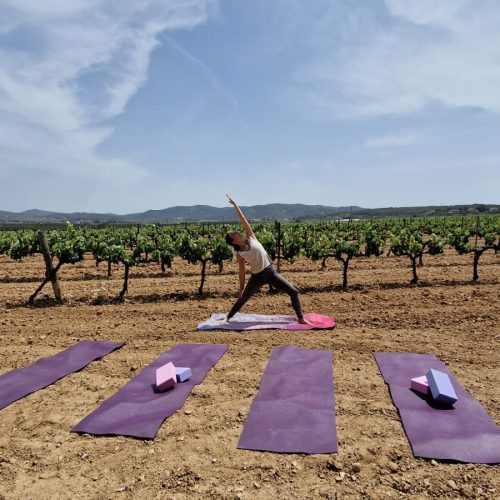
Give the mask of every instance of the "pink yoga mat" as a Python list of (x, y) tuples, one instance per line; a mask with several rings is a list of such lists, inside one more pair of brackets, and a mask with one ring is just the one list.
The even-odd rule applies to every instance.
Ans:
[(305, 314), (304, 318), (312, 324), (305, 325), (299, 324), (295, 316), (287, 315), (272, 315), (250, 314), (236, 313), (228, 323), (220, 323), (227, 315), (223, 313), (215, 313), (206, 321), (201, 323), (196, 327), (199, 331), (220, 329), (223, 330), (236, 330), (241, 331), (267, 329), (294, 330), (334, 329), (336, 323), (333, 317), (312, 313)]

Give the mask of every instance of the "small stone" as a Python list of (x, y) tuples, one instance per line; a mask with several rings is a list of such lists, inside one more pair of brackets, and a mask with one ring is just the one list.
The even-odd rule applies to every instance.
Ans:
[(41, 479), (49, 479), (53, 478), (57, 476), (57, 473), (53, 472), (47, 472), (43, 473), (38, 476), (40, 480)]
[(133, 372), (137, 370), (137, 367), (135, 366), (131, 366), (130, 369), (131, 372)]
[(337, 460), (328, 460), (326, 464), (326, 468), (329, 470), (336, 471), (341, 471), (343, 468), (343, 463)]
[(261, 484), (257, 482), (254, 482), (253, 484), (256, 489), (260, 489), (261, 488)]
[(397, 464), (393, 462), (389, 462), (388, 467), (391, 472), (394, 473), (398, 472), (399, 468)]
[(474, 493), (473, 488), (469, 485), (465, 485), (460, 489), (460, 493), (463, 497), (468, 498), (472, 498), (474, 497)]
[(184, 441), (185, 439), (185, 437), (183, 436), (179, 436), (177, 439), (177, 441)]
[(335, 479), (337, 482), (341, 482), (343, 481), (345, 476), (345, 472), (340, 472), (338, 476), (335, 477)]
[(429, 487), (431, 484), (429, 480), (428, 479), (424, 479), (423, 484), (427, 487)]
[(436, 466), (439, 464), (435, 461), (437, 460), (435, 460), (434, 459), (430, 461), (431, 465)]
[(187, 415), (191, 415), (192, 413), (192, 411), (191, 410), (188, 410), (184, 411), (184, 414)]
[(361, 470), (361, 464), (359, 463), (353, 463), (352, 466), (352, 472), (357, 473), (359, 473)]
[(458, 489), (456, 482), (453, 480), (448, 480), (447, 483), (448, 486), (454, 490)]
[(131, 491), (132, 491), (133, 487), (132, 486), (127, 484), (122, 484), (124, 485), (119, 486), (116, 491), (118, 492)]
[(217, 459), (215, 458), (213, 458), (212, 461), (212, 463), (217, 463)]

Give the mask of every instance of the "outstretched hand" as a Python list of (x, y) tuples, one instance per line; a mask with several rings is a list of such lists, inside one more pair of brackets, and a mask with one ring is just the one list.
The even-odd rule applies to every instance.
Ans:
[(226, 195), (229, 201), (229, 203), (233, 205), (234, 206), (236, 206), (236, 203), (232, 197), (227, 193), (226, 194)]
[(244, 215), (240, 208), (231, 196), (227, 193), (226, 194), (226, 195), (229, 201), (234, 207), (237, 213), (241, 223), (245, 229), (245, 230), (247, 237), (250, 237), (255, 238), (255, 236), (251, 227), (248, 221)]

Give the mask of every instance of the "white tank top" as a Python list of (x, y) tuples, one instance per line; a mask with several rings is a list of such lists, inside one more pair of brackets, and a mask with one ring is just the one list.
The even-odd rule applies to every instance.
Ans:
[(256, 274), (262, 271), (272, 263), (267, 253), (261, 243), (257, 239), (249, 237), (247, 240), (249, 244), (250, 248), (248, 251), (242, 251), (236, 252), (247, 261), (250, 265), (252, 274)]

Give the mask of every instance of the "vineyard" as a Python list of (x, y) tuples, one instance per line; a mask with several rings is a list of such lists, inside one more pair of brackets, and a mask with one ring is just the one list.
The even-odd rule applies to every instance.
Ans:
[[(345, 290), (348, 286), (348, 269), (353, 259), (390, 255), (407, 257), (411, 273), (410, 284), (418, 283), (417, 268), (423, 265), (423, 257), (441, 254), (447, 246), (459, 253), (472, 255), (471, 281), (479, 280), (479, 261), (484, 252), (490, 250), (496, 253), (500, 250), (500, 216), (482, 216), (484, 217), (392, 219), (375, 221), (358, 221), (284, 224), (255, 224), (256, 235), (280, 270), (282, 260), (291, 264), (302, 255), (314, 262), (321, 262), (321, 268), (326, 268), (328, 259), (335, 259), (342, 267), (341, 287)], [(110, 278), (112, 264), (123, 265), (123, 286), (117, 298), (124, 300), (128, 287), (131, 268), (155, 262), (163, 274), (171, 267), (175, 257), (179, 257), (193, 265), (199, 266), (200, 280), (197, 293), (202, 295), (206, 278), (207, 265), (215, 265), (221, 273), (225, 263), (234, 257), (224, 238), (226, 231), (238, 229), (236, 225), (217, 224), (174, 226), (149, 225), (125, 228), (109, 227), (98, 229), (74, 226), (68, 222), (65, 229), (49, 231), (45, 240), (44, 231), (24, 230), (0, 232), (0, 255), (5, 254), (18, 261), (42, 252), (44, 244), (47, 248), (45, 255), (47, 266), (45, 279), (28, 299), (28, 304), (32, 305), (37, 295), (48, 282), (55, 279), (62, 265), (79, 263), (90, 254), (98, 267), (103, 262), (107, 264), (107, 274)]]
[[(96, 227), (69, 225), (60, 228), (0, 230), (0, 374), (29, 365), (41, 357), (50, 356), (82, 340), (108, 339), (127, 342), (122, 349), (3, 409), (0, 416), (0, 498), (139, 498), (211, 499), (260, 498), (298, 498), (497, 498), (500, 491), (499, 467), (415, 459), (395, 407), (373, 357), (373, 351), (435, 353), (496, 422), (500, 424), (499, 353), (499, 216), (448, 218), (419, 218), (345, 222), (252, 224), (258, 237), (285, 277), (299, 288), (304, 311), (333, 315), (338, 323), (333, 331), (196, 332), (196, 325), (215, 312), (227, 312), (238, 295), (238, 272), (233, 250), (225, 244), (224, 233), (239, 226), (208, 224), (168, 226)], [(273, 348), (288, 344), (332, 351), (339, 453), (327, 455), (282, 454), (237, 450), (237, 443)], [(68, 431), (160, 355), (181, 343), (228, 344), (229, 350), (201, 384), (195, 387), (182, 409), (165, 421), (154, 441), (72, 434)], [(265, 288), (246, 304), (243, 312), (291, 314), (289, 297)], [(62, 302), (56, 299), (50, 282), (58, 276)], [(44, 256), (45, 239), (50, 262)]]

